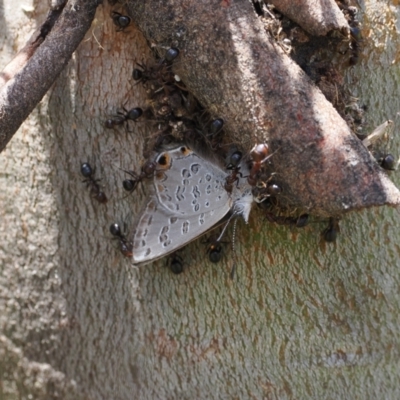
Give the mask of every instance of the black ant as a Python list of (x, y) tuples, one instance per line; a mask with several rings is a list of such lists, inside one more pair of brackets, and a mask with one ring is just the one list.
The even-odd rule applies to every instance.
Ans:
[(267, 212), (269, 213), (266, 213), (266, 218), (267, 218), (269, 222), (276, 223), (280, 225), (285, 225), (296, 226), (294, 227), (300, 228), (304, 227), (308, 224), (309, 216), (308, 214), (303, 214), (296, 218), (297, 217), (291, 217), (277, 216), (272, 213)]
[(112, 11), (111, 13), (111, 17), (114, 23), (117, 27), (117, 32), (122, 31), (131, 23), (131, 19), (129, 16), (123, 15), (115, 11)]
[(278, 184), (271, 182), (269, 182), (266, 187), (266, 191), (269, 196), (275, 196), (279, 195), (282, 191), (282, 189)]
[(134, 178), (135, 179), (127, 179), (123, 181), (123, 187), (126, 191), (131, 192), (135, 190), (137, 186), (143, 179), (152, 177), (156, 169), (156, 163), (152, 161), (147, 161), (146, 163), (142, 165), (140, 174), (135, 173), (137, 172), (131, 171), (123, 171), (125, 172)]
[(219, 239), (222, 239), (217, 237), (213, 235), (201, 243), (208, 245), (207, 246), (207, 250), (206, 251), (209, 258), (209, 261), (213, 263), (217, 263), (222, 259), (223, 255), (223, 248), (222, 244), (226, 243), (228, 242), (223, 242)]
[(339, 219), (338, 219), (331, 217), (329, 220), (328, 227), (323, 231), (322, 236), (323, 234), (323, 239), (327, 242), (335, 242), (338, 234), (340, 231), (339, 223)]
[(224, 125), (224, 121), (220, 118), (213, 120), (210, 125), (210, 136), (215, 135), (221, 131)]
[(126, 257), (132, 257), (133, 255), (133, 248), (132, 244), (127, 241), (126, 237), (122, 232), (120, 227), (117, 223), (113, 223), (110, 227), (109, 229), (111, 234), (113, 235), (115, 239), (119, 240), (121, 253)]
[(250, 156), (252, 161), (251, 169), (248, 178), (247, 176), (248, 183), (252, 186), (256, 185), (259, 178), (261, 168), (263, 163), (270, 157), (269, 152), (269, 148), (267, 144), (260, 144), (254, 146), (250, 152)]
[[(215, 151), (216, 151), (222, 147), (222, 143), (219, 139), (220, 133), (224, 125), (224, 121), (220, 118), (212, 120), (210, 124), (204, 124), (198, 112), (195, 111), (200, 108), (195, 99), (191, 98), (190, 93), (187, 99), (183, 96), (184, 102), (184, 106), (187, 111), (189, 118), (191, 118), (194, 124), (193, 129), (189, 130), (193, 133), (193, 138), (196, 142), (202, 135), (204, 141), (207, 143), (208, 147)], [(175, 84), (179, 89), (186, 90), (181, 88), (181, 87)]]
[[(164, 60), (168, 62), (171, 62), (176, 59), (179, 55), (179, 49), (175, 48), (169, 48), (166, 53), (164, 57)], [(163, 60), (160, 61), (163, 62)]]
[(208, 246), (207, 252), (210, 262), (214, 263), (218, 263), (222, 258), (223, 254), (223, 247), (220, 241), (215, 241), (211, 243), (210, 242), (209, 248)]
[(183, 272), (184, 270), (184, 263), (182, 257), (181, 258), (178, 254), (174, 253), (168, 258), (167, 262), (167, 266), (170, 270), (172, 272), (175, 274), (179, 274)]
[(308, 224), (309, 220), (309, 214), (301, 214), (297, 219), (296, 223), (296, 227), (300, 228), (304, 227)]
[(150, 81), (157, 83), (157, 88), (153, 88), (158, 90), (158, 87), (168, 83), (170, 84), (174, 82), (174, 80), (168, 67), (164, 64), (158, 64), (154, 66), (150, 67), (139, 63), (137, 63), (138, 68), (134, 68), (132, 74), (133, 79), (139, 83), (140, 82), (145, 86), (146, 83)]
[(154, 78), (152, 69), (149, 69), (145, 66), (139, 63), (136, 64), (142, 69), (135, 68), (133, 69), (132, 76), (135, 81), (142, 82), (143, 84), (150, 80)]
[(396, 164), (396, 162), (394, 156), (390, 154), (386, 154), (380, 161), (380, 166), (386, 170), (395, 170)]
[(349, 65), (352, 66), (356, 65), (358, 61), (359, 57), (360, 43), (362, 42), (362, 38), (361, 31), (359, 27), (355, 26), (350, 28), (350, 33), (351, 55), (349, 61)]
[(234, 151), (229, 158), (229, 163), (226, 168), (232, 171), (230, 175), (226, 177), (225, 183), (224, 187), (227, 192), (231, 193), (233, 188), (233, 184), (236, 182), (237, 184), (239, 180), (239, 177), (242, 177), (240, 170), (241, 167), (239, 165), (242, 158), (242, 153), (239, 151)]
[(111, 118), (107, 119), (105, 122), (105, 127), (109, 129), (113, 129), (116, 126), (118, 126), (128, 122), (129, 120), (134, 121), (135, 121), (142, 116), (143, 112), (142, 108), (137, 107), (132, 109), (128, 111), (123, 107), (124, 112), (118, 111), (116, 115)]
[[(143, 76), (144, 71), (139, 69), (135, 68), (132, 73), (132, 76), (135, 81), (139, 81), (144, 79), (144, 74)], [(145, 68), (140, 65), (142, 64), (137, 64), (140, 66), (144, 69)]]
[(87, 183), (88, 188), (89, 186), (90, 188), (90, 193), (97, 201), (101, 203), (105, 203), (107, 202), (107, 198), (104, 192), (102, 191), (101, 191), (100, 187), (97, 182), (101, 180), (99, 179), (94, 179), (94, 171), (90, 165), (89, 163), (83, 163), (81, 166), (81, 173), (86, 179), (82, 182)]
[[(179, 54), (179, 50), (175, 48), (168, 49), (164, 58), (160, 60), (156, 66), (152, 67), (148, 67), (145, 65), (137, 63), (138, 68), (134, 68), (132, 75), (133, 79), (144, 84), (150, 80), (157, 80), (164, 81), (165, 76), (163, 76), (166, 72), (170, 73), (169, 68), (165, 68), (165, 62), (172, 62), (176, 58), (177, 58)], [(168, 78), (167, 81), (171, 81)]]
[(143, 85), (150, 81), (158, 80), (162, 79), (163, 71), (163, 67), (162, 65), (158, 65), (154, 67), (148, 67), (145, 65), (138, 63), (137, 64), (138, 68), (134, 68), (132, 74), (133, 79), (139, 83), (140, 81)]
[(349, 60), (349, 65), (352, 66), (357, 64), (359, 56), (360, 45), (363, 41), (361, 31), (359, 27), (359, 22), (357, 19), (357, 8), (349, 5), (349, 1), (337, 3), (343, 12), (346, 19), (350, 27), (350, 48), (351, 52)]
[(267, 181), (257, 185), (252, 188), (252, 192), (254, 197), (256, 201), (262, 208), (266, 208), (271, 202), (271, 198), (275, 198), (282, 193), (282, 187), (274, 182), (268, 182), (272, 178), (272, 174)]

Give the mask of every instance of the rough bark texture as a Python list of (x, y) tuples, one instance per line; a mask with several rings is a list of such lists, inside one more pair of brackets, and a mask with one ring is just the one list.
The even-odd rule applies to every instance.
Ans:
[(88, 1), (72, 0), (65, 7), (59, 19), (55, 24), (51, 32), (38, 48), (26, 47), (28, 60), (22, 69), (6, 82), (0, 93), (0, 151), (3, 150), (16, 131), (44, 96), (57, 77), (67, 64), (73, 52), (81, 41), (91, 24), (98, 4), (95, 0)]
[(341, 11), (335, 1), (331, 0), (270, 0), (267, 2), (273, 4), (276, 8), (290, 19), (297, 23), (305, 30), (315, 36), (324, 36), (330, 32), (335, 31), (340, 31), (344, 35), (348, 35), (350, 28)]
[[(237, 235), (237, 281), (228, 279), (232, 258), (228, 245), (223, 263), (211, 266), (205, 254), (205, 245), (198, 240), (180, 254), (190, 264), (182, 275), (174, 276), (166, 269), (164, 260), (140, 269), (133, 268), (118, 252), (107, 231), (111, 222), (130, 223), (146, 197), (140, 190), (126, 198), (121, 188), (122, 169), (136, 168), (140, 163), (144, 135), (150, 134), (145, 123), (137, 123), (133, 134), (120, 130), (108, 131), (103, 128), (104, 118), (126, 102), (127, 107), (143, 104), (145, 97), (140, 85), (132, 86), (130, 76), (134, 62), (148, 61), (149, 55), (145, 40), (134, 27), (117, 35), (106, 7), (100, 7), (91, 30), (48, 96), (41, 103), (0, 157), (0, 305), (0, 399), (9, 400), (19, 398), (48, 399), (107, 399), (280, 398), (399, 398), (400, 278), (398, 238), (399, 215), (389, 208), (354, 213), (341, 223), (341, 234), (334, 246), (321, 244), (319, 234), (325, 225), (316, 222), (301, 231), (267, 224), (259, 210), (253, 210), (249, 225), (239, 224)], [(360, 97), (370, 106), (371, 125), (378, 125), (400, 109), (398, 94), (399, 80), (399, 36), (393, 22), (398, 9), (394, 6), (366, 2), (366, 34), (369, 28), (376, 36), (366, 43), (365, 55), (351, 77)], [(79, 172), (80, 164), (87, 160), (93, 165), (110, 200), (105, 206), (91, 198)], [(38, 14), (27, 14), (5, 2), (15, 12), (0, 27), (9, 31), (0, 37), (17, 38), (16, 29), (33, 25)], [(3, 44), (3, 51), (16, 46), (13, 41)], [(397, 138), (391, 150), (398, 155)]]
[(193, 93), (213, 115), (224, 119), (231, 139), (247, 152), (257, 143), (267, 142), (273, 151), (279, 149), (272, 159), (273, 169), (285, 195), (281, 199), (285, 206), (322, 216), (339, 216), (346, 212), (376, 205), (400, 205), (400, 193), (332, 106), (302, 71), (269, 36), (248, 0), (187, 2), (183, 0), (173, 0), (166, 3), (159, 0), (149, 0), (145, 2), (131, 1), (130, 10), (135, 20), (149, 41), (160, 48), (177, 47), (182, 51), (174, 69)]
[(11, 79), (26, 65), (28, 61), (33, 55), (37, 49), (41, 46), (47, 35), (51, 30), (59, 17), (62, 11), (62, 7), (56, 10), (51, 10), (48, 14), (46, 19), (44, 23), (34, 32), (25, 45), (4, 69), (0, 72), (0, 88), (7, 82)]

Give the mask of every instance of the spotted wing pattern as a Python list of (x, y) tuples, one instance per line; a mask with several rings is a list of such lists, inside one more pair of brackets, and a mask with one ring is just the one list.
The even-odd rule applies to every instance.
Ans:
[(219, 221), (229, 212), (233, 205), (232, 197), (224, 188), (225, 180), (228, 174), (215, 164), (199, 156), (184, 144), (178, 147), (159, 153), (155, 160), (157, 166), (155, 174), (151, 184), (149, 199), (136, 222), (136, 228), (133, 234), (133, 264), (142, 264), (153, 261), (170, 253), (185, 245), (204, 233)]

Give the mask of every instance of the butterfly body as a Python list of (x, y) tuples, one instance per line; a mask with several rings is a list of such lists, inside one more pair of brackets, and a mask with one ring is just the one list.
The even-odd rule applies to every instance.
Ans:
[(225, 189), (226, 178), (230, 176), (230, 171), (225, 170), (217, 161), (198, 153), (190, 147), (184, 144), (180, 144), (153, 155), (156, 166), (154, 176), (149, 183), (149, 198), (137, 219), (132, 237), (133, 253), (133, 264), (138, 265), (148, 263), (172, 253), (208, 231), (222, 220), (229, 213), (240, 215), (247, 221), (253, 201), (251, 187), (244, 178), (238, 180), (238, 184), (233, 185), (231, 193)]

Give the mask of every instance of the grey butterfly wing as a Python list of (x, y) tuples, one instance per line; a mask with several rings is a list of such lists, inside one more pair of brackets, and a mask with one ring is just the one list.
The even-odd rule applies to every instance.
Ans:
[(216, 165), (202, 158), (186, 146), (179, 147), (159, 154), (156, 159), (157, 169), (151, 185), (149, 199), (139, 216), (133, 236), (133, 264), (141, 264), (156, 260), (180, 248), (204, 233), (212, 227), (228, 213), (232, 205), (231, 197), (224, 188), (226, 173)]

